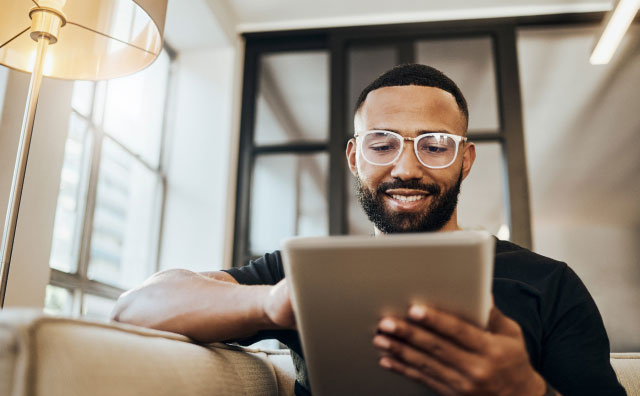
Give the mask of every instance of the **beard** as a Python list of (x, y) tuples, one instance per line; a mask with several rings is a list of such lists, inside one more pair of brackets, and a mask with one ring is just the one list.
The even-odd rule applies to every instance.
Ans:
[[(442, 190), (440, 186), (434, 183), (424, 184), (416, 180), (404, 181), (398, 180), (391, 182), (381, 183), (377, 188), (375, 193), (363, 186), (361, 179), (356, 174), (355, 186), (358, 200), (369, 219), (382, 233), (389, 234), (395, 233), (428, 232), (437, 231), (443, 228), (450, 219), (457, 205), (462, 179), (462, 170), (456, 183), (450, 188)], [(426, 210), (411, 213), (401, 212), (393, 212), (387, 209), (384, 201), (387, 189), (398, 189), (400, 188), (421, 190), (429, 193), (432, 199)]]

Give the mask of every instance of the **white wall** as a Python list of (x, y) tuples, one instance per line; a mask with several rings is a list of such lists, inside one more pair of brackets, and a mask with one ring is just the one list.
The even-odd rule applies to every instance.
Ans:
[(234, 120), (234, 107), (237, 89), (235, 82), (241, 63), (237, 63), (237, 48), (230, 46), (219, 48), (181, 51), (176, 62), (176, 70), (173, 94), (174, 99), (170, 111), (172, 115), (166, 149), (167, 191), (160, 255), (160, 268), (185, 268), (196, 271), (209, 271), (219, 269), (226, 265), (225, 251), (228, 234), (225, 229), (228, 218), (227, 209), (228, 185), (235, 185), (235, 160), (237, 124)]
[[(49, 261), (56, 205), (68, 125), (73, 82), (44, 78), (42, 84), (38, 109), (36, 115), (14, 246), (5, 302), (5, 307), (25, 306), (41, 308), (44, 304), (45, 288), (50, 276)], [(9, 194), (29, 82), (29, 74), (10, 71), (6, 86), (6, 93), (0, 126), (0, 221), (4, 224)]]
[(640, 99), (637, 83), (640, 79), (640, 29), (631, 27), (609, 65), (593, 66), (588, 61), (599, 28), (595, 26), (586, 26), (522, 28), (518, 30), (518, 49), (523, 101), (525, 137), (530, 184), (534, 247), (536, 251), (556, 259), (566, 261), (580, 276), (596, 301), (604, 319), (613, 351), (640, 351), (640, 245), (640, 179), (638, 175), (640, 164), (637, 148), (640, 144), (640, 121), (636, 104)]
[(589, 290), (597, 304), (602, 315), (610, 337), (612, 350), (626, 352), (637, 351), (640, 344), (640, 315), (635, 314), (640, 306), (640, 247), (640, 229), (601, 225), (538, 222), (533, 226), (535, 250), (544, 255), (566, 262), (578, 274)]

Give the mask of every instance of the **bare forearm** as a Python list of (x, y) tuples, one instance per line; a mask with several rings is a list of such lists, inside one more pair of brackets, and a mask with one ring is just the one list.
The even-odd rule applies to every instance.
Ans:
[(118, 301), (113, 316), (114, 320), (141, 326), (182, 334), (201, 342), (212, 342), (249, 336), (262, 329), (274, 327), (264, 313), (263, 304), (270, 290), (270, 286), (246, 286), (209, 278), (199, 274), (183, 270), (171, 270), (155, 275), (141, 286), (122, 295)]

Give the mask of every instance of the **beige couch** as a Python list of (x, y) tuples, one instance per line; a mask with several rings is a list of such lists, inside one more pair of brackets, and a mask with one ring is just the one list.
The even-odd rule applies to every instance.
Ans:
[[(214, 344), (207, 347), (190, 343), (187, 338), (173, 334), (117, 324), (105, 324), (44, 316), (38, 312), (21, 310), (0, 311), (0, 396), (54, 396), (151, 395), (155, 396), (182, 395), (196, 396), (203, 395), (293, 395), (294, 374), (292, 362), (287, 351), (265, 351)], [(640, 353), (632, 354), (612, 354), (612, 362), (620, 379), (630, 395), (640, 396)]]

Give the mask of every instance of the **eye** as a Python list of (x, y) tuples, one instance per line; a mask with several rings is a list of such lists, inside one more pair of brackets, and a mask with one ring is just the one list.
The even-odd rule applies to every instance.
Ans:
[(373, 151), (381, 152), (393, 150), (395, 148), (391, 146), (393, 145), (385, 144), (378, 144), (380, 145), (375, 145), (369, 146), (369, 149)]
[(424, 145), (419, 149), (422, 151), (429, 154), (442, 154), (447, 152), (449, 147), (430, 144), (426, 145)]
[(372, 134), (367, 137), (365, 141), (365, 146), (369, 151), (379, 153), (388, 153), (398, 149), (402, 143), (391, 136), (385, 135), (379, 134), (381, 135)]

